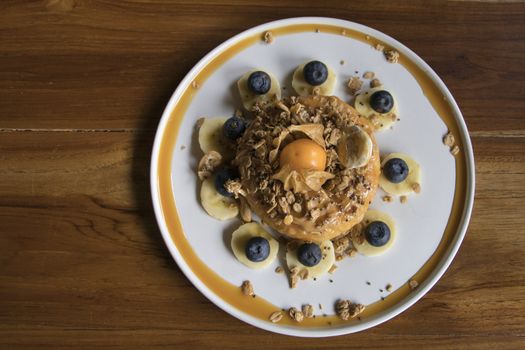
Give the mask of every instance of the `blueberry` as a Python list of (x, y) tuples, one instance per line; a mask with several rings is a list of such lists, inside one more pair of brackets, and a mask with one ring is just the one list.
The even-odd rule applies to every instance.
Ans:
[(255, 262), (259, 262), (263, 261), (267, 259), (270, 253), (270, 245), (267, 239), (260, 237), (252, 237), (247, 243), (245, 248), (245, 252), (246, 256), (250, 261)]
[(226, 121), (223, 126), (223, 133), (226, 138), (233, 140), (235, 140), (241, 136), (244, 132), (246, 128), (246, 123), (244, 119), (234, 116), (226, 120)]
[(394, 104), (394, 100), (391, 94), (387, 91), (383, 90), (380, 90), (373, 93), (370, 97), (370, 105), (375, 112), (382, 113), (386, 113), (393, 109)]
[(261, 71), (257, 71), (250, 74), (247, 81), (248, 86), (249, 90), (258, 95), (262, 95), (267, 93), (271, 87), (271, 79), (269, 75), (265, 72)]
[(303, 73), (305, 79), (310, 85), (317, 86), (323, 84), (327, 80), (328, 76), (328, 70), (327, 66), (323, 63), (319, 61), (311, 61), (304, 66)]
[(392, 158), (385, 163), (383, 167), (383, 172), (385, 176), (390, 182), (395, 183), (399, 183), (405, 180), (409, 173), (409, 168), (406, 162), (399, 158)]
[(318, 244), (312, 243), (303, 243), (298, 249), (297, 253), (299, 262), (304, 265), (310, 267), (317, 265), (321, 261), (322, 257), (322, 253), (321, 249)]
[(365, 229), (365, 237), (369, 244), (376, 247), (381, 247), (388, 243), (390, 239), (391, 234), (390, 229), (387, 224), (381, 221), (374, 221), (368, 225)]
[(231, 197), (234, 195), (226, 190), (225, 185), (228, 180), (233, 180), (239, 177), (238, 173), (235, 169), (227, 167), (223, 167), (218, 170), (215, 174), (215, 187), (218, 193), (224, 196)]

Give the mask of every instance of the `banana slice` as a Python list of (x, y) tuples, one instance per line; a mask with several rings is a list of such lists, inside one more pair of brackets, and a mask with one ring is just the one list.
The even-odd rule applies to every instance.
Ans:
[(238, 215), (239, 211), (236, 201), (232, 198), (226, 197), (219, 194), (215, 188), (214, 177), (210, 177), (202, 182), (200, 194), (201, 203), (203, 207), (209, 215), (219, 220), (225, 220), (230, 219)]
[[(250, 110), (254, 106), (256, 102), (273, 102), (277, 101), (281, 99), (281, 90), (279, 82), (273, 74), (269, 72), (262, 69), (254, 69), (244, 74), (238, 81), (238, 87), (241, 98), (245, 109)], [(262, 70), (266, 72), (270, 77), (271, 81), (271, 85), (270, 89), (266, 94), (262, 95), (258, 95), (249, 90), (247, 81), (249, 77), (253, 72)]]
[(335, 87), (336, 81), (336, 75), (331, 68), (327, 64), (328, 71), (328, 75), (327, 79), (323, 84), (316, 86), (311, 85), (306, 81), (304, 77), (303, 72), (304, 66), (309, 62), (305, 62), (305, 63), (299, 66), (294, 72), (292, 80), (292, 86), (298, 95), (305, 96), (314, 94), (314, 88), (319, 88), (319, 94), (327, 96), (332, 95)]
[(376, 131), (381, 131), (387, 129), (394, 124), (397, 119), (398, 112), (397, 107), (397, 101), (394, 96), (394, 105), (391, 111), (387, 113), (382, 114), (375, 111), (370, 105), (369, 101), (372, 94), (377, 91), (386, 90), (382, 87), (378, 87), (369, 90), (356, 96), (354, 104), (355, 109), (357, 110), (359, 114), (369, 119), (373, 125)]
[(338, 142), (337, 147), (337, 153), (340, 161), (348, 168), (358, 168), (366, 165), (372, 156), (373, 144), (371, 139), (367, 132), (358, 126), (353, 126), (343, 131), (342, 136)]
[(300, 243), (291, 249), (287, 249), (286, 258), (287, 265), (290, 270), (294, 267), (299, 267), (300, 270), (304, 269), (308, 270), (308, 278), (312, 278), (321, 276), (326, 273), (331, 268), (335, 261), (335, 251), (332, 241), (329, 240), (322, 242), (320, 246), (323, 256), (321, 260), (316, 266), (310, 267), (304, 265), (298, 260), (297, 253)]
[(393, 219), (387, 214), (383, 212), (376, 210), (368, 210), (365, 215), (363, 221), (367, 225), (372, 222), (377, 221), (382, 221), (389, 227), (391, 236), (387, 244), (380, 247), (376, 247), (369, 244), (365, 238), (360, 244), (356, 239), (353, 240), (353, 244), (357, 251), (362, 254), (366, 256), (376, 256), (384, 253), (391, 248), (395, 241), (397, 233), (395, 223)]
[[(241, 225), (238, 229), (233, 232), (232, 236), (231, 245), (233, 253), (240, 262), (249, 267), (255, 269), (261, 269), (270, 265), (276, 258), (279, 248), (279, 244), (277, 240), (272, 237), (260, 224), (253, 222)], [(248, 241), (254, 237), (262, 237), (268, 240), (270, 247), (270, 252), (266, 260), (259, 262), (253, 262), (248, 259), (245, 252), (245, 248)]]
[(213, 150), (221, 154), (222, 157), (226, 159), (233, 159), (233, 151), (231, 142), (223, 136), (223, 126), (228, 117), (217, 117), (215, 118), (206, 118), (201, 126), (200, 126), (198, 138), (200, 147), (204, 154), (206, 154)]
[(414, 160), (406, 154), (398, 153), (391, 153), (384, 158), (382, 162), (381, 167), (389, 160), (393, 158), (399, 158), (405, 161), (408, 166), (409, 170), (407, 178), (403, 181), (399, 183), (391, 183), (381, 172), (379, 179), (379, 184), (382, 189), (386, 192), (390, 194), (397, 195), (407, 195), (417, 191), (419, 192), (419, 190), (421, 183), (421, 172), (420, 165)]

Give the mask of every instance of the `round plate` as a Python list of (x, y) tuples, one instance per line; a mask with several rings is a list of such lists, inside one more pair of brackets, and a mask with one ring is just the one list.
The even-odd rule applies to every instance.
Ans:
[[(152, 197), (156, 216), (164, 239), (172, 255), (184, 273), (205, 296), (228, 313), (256, 327), (283, 334), (312, 337), (332, 336), (360, 331), (388, 320), (414, 304), (437, 282), (453, 259), (465, 234), (472, 208), (474, 189), (474, 165), (471, 145), (462, 115), (446, 86), (424, 61), (402, 44), (380, 32), (352, 22), (328, 18), (294, 18), (268, 23), (243, 32), (220, 45), (203, 58), (187, 75), (175, 91), (164, 112), (157, 131), (152, 157), (151, 172)], [(200, 182), (196, 175), (196, 165), (202, 155), (196, 139), (196, 121), (201, 117), (231, 116), (236, 109), (242, 109), (235, 81), (248, 70), (260, 67), (270, 71), (280, 80), (284, 95), (292, 94), (291, 75), (297, 66), (314, 58), (329, 64), (339, 78), (334, 94), (351, 103), (345, 84), (349, 77), (371, 71), (396, 98), (400, 120), (389, 130), (376, 134), (382, 156), (394, 152), (407, 153), (422, 166), (422, 188), (420, 194), (410, 196), (407, 203), (401, 204), (397, 197), (391, 204), (379, 199), (385, 194), (379, 191), (371, 207), (387, 212), (395, 219), (398, 230), (397, 240), (388, 252), (378, 257), (359, 256), (338, 262), (337, 271), (315, 280), (301, 281), (296, 289), (290, 289), (286, 274), (278, 274), (273, 271), (283, 261), (275, 261), (273, 265), (261, 271), (249, 269), (236, 260), (230, 248), (230, 233), (241, 224), (238, 219), (222, 222), (207, 215), (200, 205), (199, 194)], [(272, 312), (294, 306), (299, 308), (304, 304), (313, 304), (316, 317), (297, 324), (286, 315), (279, 323), (272, 323), (267, 319)], [(346, 299), (366, 305), (365, 311), (357, 318), (345, 322), (335, 317), (334, 304), (338, 299)], [(399, 63), (389, 63), (381, 51), (373, 48), (378, 44), (400, 53)], [(449, 130), (454, 136), (460, 152), (453, 156), (441, 139)], [(239, 288), (244, 280), (251, 280), (257, 297), (243, 297)], [(266, 31), (273, 33), (273, 42), (269, 44), (263, 40)], [(418, 287), (412, 290), (408, 283), (411, 279), (418, 282)], [(363, 90), (368, 88), (370, 82), (364, 78)]]

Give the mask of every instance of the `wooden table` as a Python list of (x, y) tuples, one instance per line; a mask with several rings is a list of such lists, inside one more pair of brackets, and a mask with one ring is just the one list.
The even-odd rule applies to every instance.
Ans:
[[(359, 348), (514, 349), (525, 348), (525, 3), (448, 2), (407, 4), (375, 1), (367, 3), (341, 1), (307, 6), (295, 1), (229, 1), (197, 5), (194, 1), (102, 1), (81, 0), (5, 1), (0, 3), (0, 349), (58, 349), (107, 347), (114, 349), (257, 348), (280, 349), (302, 348), (323, 349)], [(195, 289), (176, 266), (163, 243), (153, 215), (149, 190), (149, 159), (155, 129), (168, 98), (187, 71), (208, 51), (238, 32), (263, 22), (301, 15), (333, 16), (358, 22), (388, 33), (414, 50), (434, 68), (452, 91), (466, 118), (475, 150), (477, 181), (476, 201), (468, 234), (454, 262), (436, 286), (412, 308), (387, 323), (358, 334), (326, 339), (301, 339), (272, 334), (242, 323), (213, 305)]]

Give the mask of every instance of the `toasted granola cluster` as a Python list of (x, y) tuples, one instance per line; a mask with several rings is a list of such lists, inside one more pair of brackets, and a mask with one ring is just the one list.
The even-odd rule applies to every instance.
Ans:
[[(342, 165), (337, 154), (337, 144), (345, 128), (352, 126), (356, 122), (337, 112), (330, 104), (337, 103), (336, 98), (328, 98), (329, 103), (315, 107), (310, 107), (301, 103), (299, 98), (291, 97), (278, 102), (274, 105), (256, 106), (254, 110), (255, 116), (249, 127), (237, 144), (236, 155), (234, 162), (239, 168), (241, 176), (241, 185), (247, 195), (253, 199), (277, 225), (288, 225), (299, 220), (308, 222), (319, 231), (334, 218), (332, 214), (343, 212), (348, 216), (345, 220), (349, 221), (359, 205), (364, 205), (367, 195), (371, 189), (371, 184), (366, 175), (366, 167), (349, 169)], [(322, 183), (318, 191), (294, 191), (285, 189), (283, 182), (274, 176), (280, 169), (279, 154), (283, 147), (296, 139), (309, 137), (315, 141), (323, 143), (327, 156), (325, 171), (314, 179), (305, 179), (307, 181)], [(313, 130), (316, 123), (319, 130)]]

